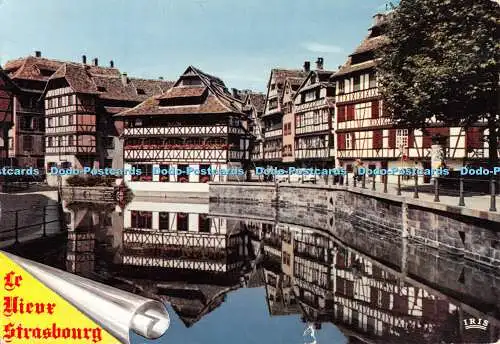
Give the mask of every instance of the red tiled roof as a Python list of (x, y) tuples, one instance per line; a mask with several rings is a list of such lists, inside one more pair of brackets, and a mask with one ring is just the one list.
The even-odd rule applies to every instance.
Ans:
[(381, 36), (372, 37), (368, 37), (357, 47), (352, 55), (357, 54), (359, 54), (371, 51), (375, 51), (383, 46), (388, 43), (388, 38), (384, 35), (379, 35)]
[(351, 61), (351, 58), (349, 58), (347, 63), (340, 68), (332, 77), (332, 79), (348, 74), (359, 71), (370, 69), (376, 66), (377, 61), (375, 60), (371, 60), (361, 63), (353, 65)]
[(265, 108), (265, 104), (266, 96), (262, 93), (250, 93), (249, 96), (249, 100), (251, 104), (255, 108), (258, 113), (260, 113), (264, 112)]
[(42, 81), (47, 81), (50, 77), (64, 62), (56, 60), (29, 56), (22, 58), (9, 61), (5, 64), (4, 69), (12, 79), (24, 79)]
[[(173, 83), (160, 80), (131, 79), (121, 75), (117, 69), (112, 68), (91, 66), (75, 63), (65, 63), (50, 77), (49, 81), (57, 79), (64, 78), (75, 92), (91, 94), (98, 94), (100, 99), (111, 100), (133, 101), (139, 102), (144, 100), (151, 96), (160, 94), (169, 87)], [(47, 87), (50, 86), (48, 82)]]
[[(148, 99), (135, 107), (117, 114), (116, 116), (131, 116), (154, 115), (178, 115), (220, 113), (234, 113), (244, 115), (242, 111), (243, 104), (240, 100), (235, 98), (227, 92), (224, 83), (220, 79), (200, 71), (200, 70), (190, 66), (179, 79), (180, 80), (187, 75), (197, 76), (205, 87), (195, 87), (178, 85), (165, 92), (161, 95), (148, 98)], [(202, 99), (200, 104), (182, 105), (175, 105), (161, 106), (161, 100), (183, 97), (191, 97), (203, 94), (204, 92), (208, 92), (208, 96)], [(175, 85), (180, 83), (176, 81)]]
[(207, 89), (207, 87), (193, 86), (177, 86), (179, 87), (174, 87), (170, 89), (159, 97), (159, 99), (170, 99), (174, 98), (193, 97), (199, 97), (203, 95)]

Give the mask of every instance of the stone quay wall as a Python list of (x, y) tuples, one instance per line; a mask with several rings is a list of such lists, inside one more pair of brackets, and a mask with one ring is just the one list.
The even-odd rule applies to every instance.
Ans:
[(354, 190), (340, 186), (329, 186), (256, 183), (223, 183), (225, 184), (210, 184), (210, 199), (222, 202), (254, 203), (274, 205), (278, 207), (278, 217), (280, 221), (326, 230), (339, 238), (357, 236), (363, 232), (370, 233), (370, 237), (387, 236), (393, 240), (400, 240), (404, 238), (408, 241), (445, 251), (494, 268), (500, 268), (500, 222), (463, 214), (459, 212), (444, 211), (431, 203), (407, 201), (406, 198)]

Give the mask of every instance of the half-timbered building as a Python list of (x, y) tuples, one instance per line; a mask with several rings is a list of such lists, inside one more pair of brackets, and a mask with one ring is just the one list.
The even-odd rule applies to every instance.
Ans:
[(13, 117), (13, 126), (9, 132), (9, 151), (10, 165), (22, 167), (30, 166), (37, 167), (41, 169), (44, 167), (44, 151), (45, 147), (44, 140), (45, 123), (43, 102), (38, 101), (49, 77), (64, 63), (58, 60), (43, 58), (40, 51), (36, 51), (34, 55), (14, 60), (8, 61), (4, 66), (5, 71), (19, 88), (19, 92), (14, 96)]
[[(282, 160), (284, 165), (295, 162), (295, 129), (294, 108), (293, 103), (295, 94), (305, 78), (297, 77), (289, 77), (285, 79), (283, 94), (283, 137)], [(310, 69), (308, 61), (305, 68)]]
[(5, 72), (0, 67), (0, 163), (4, 166), (8, 165), (7, 159), (9, 151), (8, 142), (8, 135), (9, 131), (13, 125), (14, 97), (19, 90), (13, 83)]
[[(171, 84), (161, 80), (148, 80), (129, 78), (125, 73), (121, 74), (111, 61), (109, 67), (98, 66), (98, 60), (94, 59), (92, 64), (87, 64), (85, 56), (81, 63), (64, 63), (49, 79), (43, 94), (45, 108), (46, 146), (46, 166), (48, 170), (52, 167), (81, 169), (85, 167), (100, 168), (123, 168), (123, 148), (119, 138), (123, 130), (123, 124), (119, 118), (112, 117), (117, 113), (135, 106), (150, 96), (163, 93)], [(47, 179), (50, 185), (57, 183), (57, 176), (49, 175)]]
[(209, 216), (209, 207), (207, 203), (167, 203), (146, 201), (136, 198), (124, 209), (124, 221), (122, 263), (128, 266), (140, 266), (145, 268), (160, 269), (187, 270), (213, 273), (240, 272), (243, 266), (248, 252), (246, 235), (239, 225), (239, 221), (233, 221)]
[(251, 161), (255, 164), (261, 163), (263, 159), (263, 146), (264, 142), (262, 116), (264, 112), (265, 104), (265, 94), (261, 93), (253, 92), (249, 90), (245, 90), (236, 92), (236, 96), (243, 102), (243, 110), (249, 115), (248, 120), (248, 131), (252, 134), (251, 147)]
[[(264, 126), (264, 159), (267, 165), (281, 165), (283, 160), (282, 154), (283, 150), (283, 133), (284, 129), (283, 122), (284, 107), (283, 103), (283, 99), (285, 87), (285, 82), (287, 78), (305, 78), (309, 72), (310, 64), (304, 63), (304, 70), (272, 69), (267, 86), (267, 90), (265, 111), (262, 117)], [(288, 133), (288, 125), (287, 130)]]
[(334, 140), (335, 84), (329, 80), (334, 72), (323, 70), (323, 58), (318, 58), (316, 70), (311, 71), (298, 90), (294, 97), (294, 123), (295, 139), (294, 150), (295, 159), (305, 167), (335, 167), (334, 154)]
[[(125, 126), (123, 136), (125, 140), (124, 157), (126, 169), (136, 168), (141, 170), (141, 176), (126, 176), (125, 181), (135, 194), (157, 192), (208, 192), (208, 181), (213, 180), (218, 181), (245, 178), (244, 172), (250, 160), (249, 150), (251, 137), (247, 124), (248, 116), (243, 109), (243, 103), (229, 92), (221, 79), (207, 74), (194, 67), (190, 66), (175, 83), (173, 87), (159, 96), (152, 97), (132, 109), (121, 112), (117, 115), (124, 120)], [(153, 175), (153, 169), (159, 169), (167, 172)], [(170, 169), (176, 173), (166, 174)]]
[[(445, 126), (435, 121), (430, 121), (425, 131), (411, 128), (396, 128), (390, 120), (390, 115), (384, 108), (383, 101), (378, 87), (376, 66), (379, 59), (376, 54), (388, 41), (386, 34), (387, 24), (391, 14), (375, 14), (373, 26), (369, 29), (369, 34), (349, 57), (346, 63), (331, 78), (336, 84), (336, 107), (337, 159), (338, 165), (350, 171), (356, 160), (360, 159), (365, 167), (374, 168), (412, 167), (419, 168), (431, 168), (432, 149), (434, 138), (441, 138), (440, 143), (443, 148), (446, 165), (451, 169), (463, 166), (465, 160), (472, 163), (484, 161), (488, 157), (487, 143), (484, 137), (488, 132), (480, 122), (470, 129)], [(430, 176), (422, 176), (423, 182), (430, 182)]]

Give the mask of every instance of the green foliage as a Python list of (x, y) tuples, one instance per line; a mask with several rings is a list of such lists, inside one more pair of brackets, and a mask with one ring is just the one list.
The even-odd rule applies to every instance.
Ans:
[(381, 90), (389, 110), (397, 124), (405, 127), (425, 128), (428, 120), (434, 116), (448, 125), (467, 127), (482, 119), (486, 119), (490, 132), (490, 143), (498, 143), (498, 135), (500, 131), (500, 118), (498, 114), (498, 87), (499, 83), (498, 54), (500, 44), (498, 40), (499, 14), (500, 7), (497, 2), (490, 0), (402, 0), (393, 12), (393, 16), (388, 25), (389, 44), (381, 50), (381, 61), (378, 68), (381, 82)]

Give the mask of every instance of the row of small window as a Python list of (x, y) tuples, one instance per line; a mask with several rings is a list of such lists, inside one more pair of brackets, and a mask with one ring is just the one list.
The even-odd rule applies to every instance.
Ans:
[(79, 99), (80, 104), (84, 106), (88, 106), (96, 104), (94, 98), (90, 97), (81, 97), (79, 98), (75, 95), (65, 95), (67, 96), (62, 96), (45, 99), (45, 109), (59, 108), (60, 107), (76, 105)]
[(296, 115), (296, 125), (297, 129), (299, 127), (311, 125), (316, 125), (324, 123), (328, 123), (328, 114), (329, 114), (328, 110), (314, 110), (314, 111)]
[(47, 147), (57, 147), (74, 146), (77, 141), (75, 135), (72, 135), (68, 136), (46, 137), (46, 143)]
[(326, 137), (309, 137), (307, 138), (302, 138), (297, 141), (297, 149), (320, 148), (327, 148), (328, 143), (327, 139), (324, 138)]
[(59, 116), (51, 117), (47, 118), (47, 122), (46, 124), (48, 128), (60, 126), (74, 125), (76, 124), (75, 119), (76, 115), (68, 115), (64, 116)]
[(50, 109), (59, 107), (75, 105), (76, 103), (76, 95), (65, 95), (67, 96), (62, 96), (51, 98), (45, 100), (45, 107), (46, 109)]
[(337, 94), (341, 94), (353, 92), (371, 88), (375, 88), (377, 85), (377, 79), (376, 72), (373, 72), (366, 74), (357, 75), (349, 79), (342, 80), (338, 82), (338, 89)]
[[(395, 135), (395, 140), (392, 145), (391, 143), (389, 148), (402, 147), (409, 148), (409, 133), (408, 129), (397, 129)], [(342, 149), (355, 149), (356, 133), (348, 133), (344, 134), (338, 134), (339, 148)], [(372, 148), (382, 148), (383, 144), (383, 140), (382, 131), (378, 130), (373, 132), (372, 140), (373, 140)]]
[[(179, 213), (159, 212), (159, 216), (158, 229), (162, 231), (189, 231), (189, 213)], [(142, 229), (151, 229), (153, 228), (152, 224), (153, 212), (149, 211), (131, 211), (131, 227)], [(210, 219), (207, 214), (198, 214), (198, 232), (206, 233), (210, 233), (211, 223)], [(174, 220), (173, 216), (175, 216), (176, 222), (175, 228), (173, 228)]]

